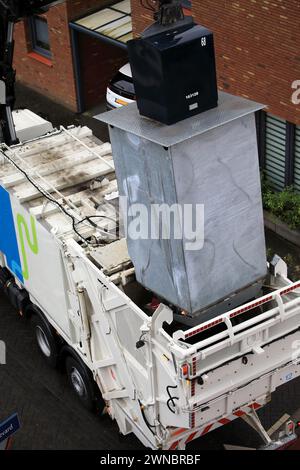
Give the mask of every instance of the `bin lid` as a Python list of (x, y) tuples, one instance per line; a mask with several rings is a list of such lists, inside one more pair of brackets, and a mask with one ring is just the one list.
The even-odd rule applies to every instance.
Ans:
[(265, 105), (223, 92), (219, 92), (219, 104), (217, 108), (212, 109), (169, 126), (147, 118), (140, 115), (136, 103), (132, 103), (126, 106), (97, 115), (95, 119), (150, 141), (166, 147), (172, 146), (226, 124), (232, 121), (265, 108)]

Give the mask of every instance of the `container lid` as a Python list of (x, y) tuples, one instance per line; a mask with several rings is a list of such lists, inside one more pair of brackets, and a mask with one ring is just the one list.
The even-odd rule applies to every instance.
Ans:
[(189, 23), (179, 27), (173, 26), (173, 29), (149, 36), (144, 36), (142, 40), (146, 42), (153, 47), (159, 50), (164, 50), (169, 49), (173, 47), (178, 47), (184, 44), (189, 43), (195, 40), (200, 40), (202, 37), (212, 35), (211, 31), (204, 27), (193, 23)]
[(147, 118), (140, 115), (136, 103), (132, 103), (126, 106), (95, 116), (95, 119), (150, 141), (166, 147), (172, 146), (226, 124), (232, 121), (260, 110), (266, 106), (252, 101), (229, 94), (223, 92), (219, 92), (219, 103), (218, 107), (189, 118), (169, 126)]

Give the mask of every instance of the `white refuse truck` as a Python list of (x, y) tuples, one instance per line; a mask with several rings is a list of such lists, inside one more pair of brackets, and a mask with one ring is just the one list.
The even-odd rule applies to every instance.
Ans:
[(198, 316), (197, 324), (190, 326), (174, 317), (172, 305), (157, 298), (156, 294), (144, 288), (136, 279), (134, 267), (128, 254), (126, 240), (120, 236), (116, 205), (118, 190), (110, 144), (100, 142), (87, 127), (61, 128), (39, 138), (9, 147), (2, 143), (0, 156), (0, 287), (22, 316), (30, 318), (36, 334), (37, 343), (48, 364), (54, 367), (63, 365), (75, 392), (86, 407), (100, 413), (107, 412), (117, 423), (122, 434), (134, 433), (146, 448), (165, 450), (185, 449), (188, 443), (238, 418), (244, 419), (258, 431), (266, 448), (280, 447), (295, 438), (293, 422), (287, 421), (283, 430), (274, 441), (264, 429), (256, 412), (267, 403), (275, 389), (299, 376), (300, 312), (300, 282), (292, 283), (287, 276), (287, 265), (277, 257), (268, 266), (268, 273), (258, 297), (204, 321)]

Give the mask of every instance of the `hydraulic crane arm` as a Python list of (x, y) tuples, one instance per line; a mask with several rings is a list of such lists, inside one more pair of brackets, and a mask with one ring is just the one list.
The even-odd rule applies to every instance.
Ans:
[(167, 25), (173, 24), (180, 20), (184, 19), (182, 4), (181, 0), (157, 0), (158, 6), (158, 11), (155, 12), (154, 19), (160, 24), (164, 26), (169, 26)]
[(23, 19), (31, 16), (35, 14), (43, 13), (50, 7), (61, 2), (62, 0), (57, 1), (41, 0), (0, 0), (0, 133), (1, 131), (0, 140), (8, 145), (12, 145), (18, 142), (13, 121), (12, 112), (15, 102), (15, 78), (16, 74), (13, 68), (14, 42), (13, 36), (15, 23)]
[[(12, 113), (15, 102), (15, 81), (16, 73), (13, 68), (14, 42), (13, 36), (15, 23), (30, 16), (45, 12), (48, 8), (53, 6), (62, 2), (62, 0), (51, 1), (47, 0), (0, 0), (0, 142), (4, 142), (8, 145), (12, 145), (18, 143), (13, 120)], [(154, 0), (157, 5), (157, 9), (154, 8), (154, 17), (157, 23), (163, 26), (169, 26), (184, 18), (183, 12), (181, 4), (181, 0)]]

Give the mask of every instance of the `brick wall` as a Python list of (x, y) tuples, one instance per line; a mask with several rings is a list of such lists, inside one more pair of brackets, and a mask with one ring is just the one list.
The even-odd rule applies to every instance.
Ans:
[(107, 85), (111, 79), (122, 65), (128, 62), (128, 56), (126, 51), (116, 46), (105, 43), (95, 38), (80, 33), (78, 37), (79, 53), (81, 68), (81, 76), (83, 87), (83, 103), (85, 109), (91, 108), (102, 101), (106, 94)]
[(28, 21), (21, 22), (16, 25), (15, 40), (15, 66), (17, 70), (17, 80), (61, 103), (72, 110), (77, 112), (77, 103), (76, 86), (73, 65), (71, 42), (69, 26), (69, 22), (73, 19), (115, 2), (111, 0), (67, 0), (62, 4), (52, 7), (46, 15), (48, 23), (52, 57), (51, 60), (46, 60), (36, 54), (32, 53), (29, 35), (29, 30)]
[[(217, 0), (213, 2), (209, 0), (192, 0), (193, 13), (197, 22), (206, 26), (214, 31), (215, 37), (219, 88), (225, 91), (252, 99), (267, 104), (270, 112), (293, 123), (300, 124), (300, 107), (292, 103), (292, 83), (296, 80), (300, 80), (300, 0)], [(131, 0), (133, 8), (133, 21), (135, 34), (141, 32), (151, 21), (151, 13), (141, 7), (139, 0)]]
[(132, 13), (133, 27), (133, 32), (135, 36), (139, 35), (144, 29), (152, 23), (153, 23), (153, 16), (152, 12), (143, 7), (140, 0), (131, 0)]
[(17, 79), (23, 83), (43, 93), (73, 110), (77, 110), (76, 87), (74, 78), (72, 57), (70, 35), (68, 25), (68, 16), (66, 3), (53, 7), (47, 14), (52, 57), (50, 61), (44, 60), (37, 55), (31, 54), (31, 46), (29, 38), (28, 21), (16, 24), (15, 45), (15, 66), (17, 70)]
[(76, 19), (77, 18), (88, 13), (112, 4), (117, 2), (113, 0), (67, 0), (67, 4), (68, 16), (70, 20)]

